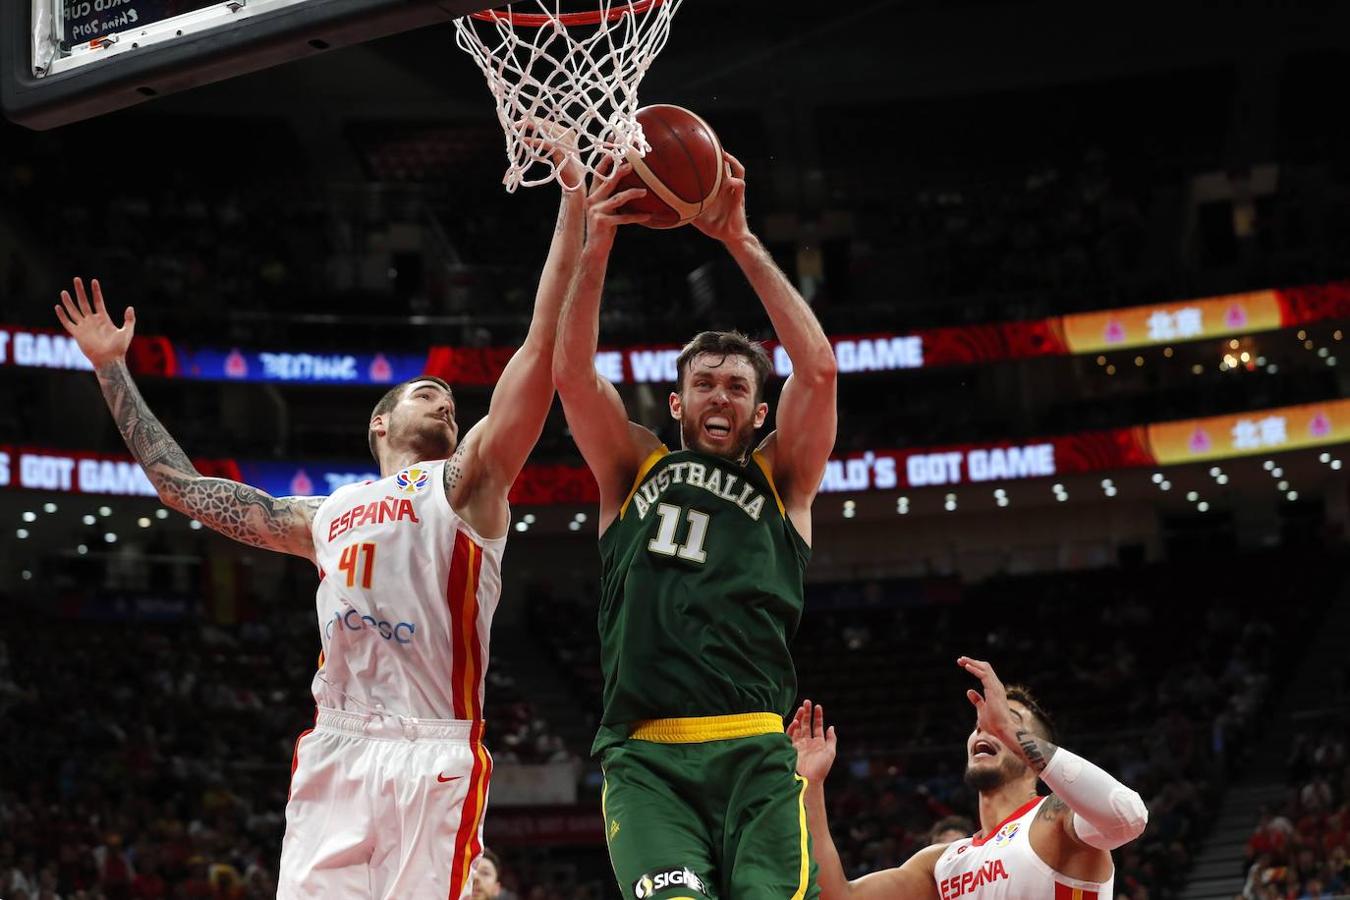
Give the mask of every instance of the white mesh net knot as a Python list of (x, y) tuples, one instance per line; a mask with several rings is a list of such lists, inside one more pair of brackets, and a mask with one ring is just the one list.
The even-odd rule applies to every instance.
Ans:
[[(569, 153), (592, 175), (606, 155), (619, 158), (631, 149), (643, 155), (649, 149), (636, 118), (639, 83), (668, 39), (672, 17), (683, 0), (595, 0), (599, 11), (586, 16), (561, 12), (561, 0), (530, 0), (456, 20), (457, 44), (473, 57), (488, 82), (506, 138), (508, 166), (502, 180), (507, 190), (564, 180), (546, 141), (534, 140), (535, 136), (569, 135)], [(530, 13), (515, 12), (528, 6)], [(579, 186), (563, 183), (569, 190)]]

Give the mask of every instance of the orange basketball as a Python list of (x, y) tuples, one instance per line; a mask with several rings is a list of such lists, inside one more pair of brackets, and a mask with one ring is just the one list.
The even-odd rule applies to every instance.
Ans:
[(705, 121), (687, 109), (671, 105), (651, 105), (638, 110), (636, 117), (651, 148), (644, 157), (630, 150), (626, 158), (633, 168), (632, 173), (624, 177), (616, 189), (645, 188), (648, 192), (645, 197), (626, 203), (620, 211), (626, 213), (650, 213), (653, 217), (648, 226), (655, 228), (671, 228), (686, 224), (698, 217), (720, 188), (725, 166), (719, 139)]

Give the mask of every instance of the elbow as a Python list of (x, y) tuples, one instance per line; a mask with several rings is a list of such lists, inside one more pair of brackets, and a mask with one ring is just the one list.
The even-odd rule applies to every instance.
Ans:
[(181, 496), (167, 489), (165, 485), (157, 483), (155, 485), (159, 499), (164, 506), (190, 518), (196, 518), (195, 512), (185, 503)]
[(1149, 817), (1148, 808), (1137, 791), (1122, 787), (1112, 799), (1111, 805), (1116, 815), (1115, 831), (1121, 838), (1121, 845), (1139, 837), (1146, 829)]
[(794, 373), (798, 378), (806, 380), (817, 386), (828, 387), (836, 382), (838, 374), (838, 364), (833, 349), (827, 341), (822, 348), (818, 348), (803, 367), (794, 367)]
[(1144, 833), (1149, 820), (1148, 808), (1138, 793), (1134, 791), (1129, 791), (1128, 806), (1128, 811), (1122, 818), (1123, 827), (1127, 829), (1129, 834), (1125, 841), (1128, 842), (1136, 839)]
[(1140, 837), (1146, 829), (1149, 817), (1147, 807), (1137, 792), (1122, 787), (1116, 791), (1109, 800), (1112, 814), (1110, 823), (1101, 827), (1087, 820), (1080, 813), (1075, 813), (1074, 821), (1075, 831), (1084, 843), (1098, 849), (1112, 851)]
[(553, 382), (556, 389), (561, 393), (565, 388), (569, 389), (576, 384), (577, 378), (576, 366), (568, 359), (566, 352), (559, 348), (554, 352), (551, 364), (551, 369)]
[(593, 383), (595, 376), (593, 366), (588, 366), (568, 358), (568, 353), (561, 351), (556, 351), (552, 363), (552, 373), (553, 385), (560, 396), (572, 395), (589, 383)]

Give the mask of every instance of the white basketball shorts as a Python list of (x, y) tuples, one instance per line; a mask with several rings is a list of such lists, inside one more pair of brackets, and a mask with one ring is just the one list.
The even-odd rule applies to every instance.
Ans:
[(482, 850), (482, 823), (492, 765), (482, 741), (482, 723), (369, 715), (320, 708), (315, 728), (302, 734), (296, 744), (278, 882), (278, 900), (307, 898), (391, 900), (413, 898), (460, 898), (469, 896), (472, 868)]

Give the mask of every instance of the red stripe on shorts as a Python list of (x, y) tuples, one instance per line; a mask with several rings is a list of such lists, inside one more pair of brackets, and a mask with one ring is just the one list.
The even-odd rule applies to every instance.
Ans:
[(473, 862), (481, 852), (481, 824), (486, 802), (487, 787), (490, 779), (492, 766), (491, 759), (480, 739), (481, 729), (475, 728), (474, 738), (471, 742), (474, 759), (467, 796), (461, 809), (460, 825), (456, 837), (448, 900), (459, 900), (471, 876)]

